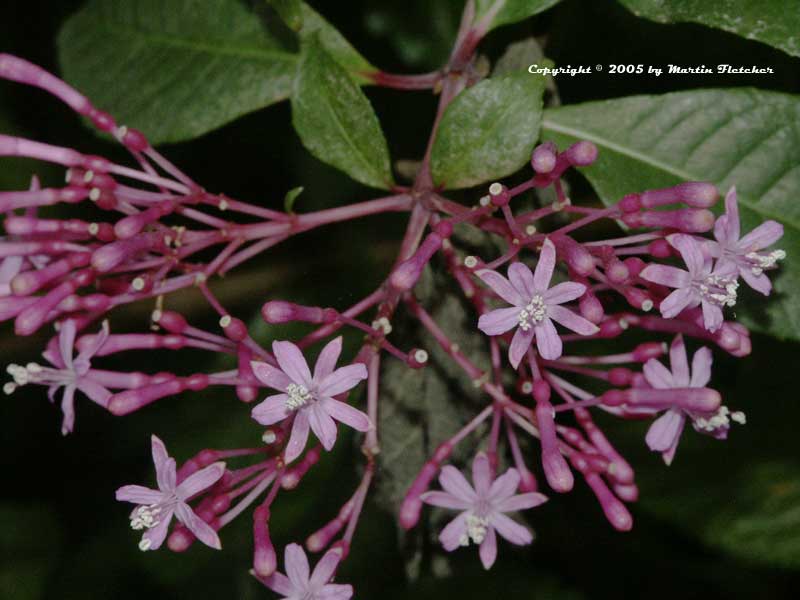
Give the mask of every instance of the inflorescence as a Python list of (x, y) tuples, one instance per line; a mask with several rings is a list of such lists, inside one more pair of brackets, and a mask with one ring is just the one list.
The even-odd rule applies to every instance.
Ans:
[[(353, 540), (366, 495), (372, 487), (380, 441), (377, 416), (380, 409), (382, 360), (400, 360), (412, 369), (426, 369), (430, 356), (425, 348), (400, 349), (389, 340), (396, 311), (405, 311), (431, 335), (467, 378), (483, 391), (486, 403), (454, 437), (442, 441), (412, 483), (399, 510), (399, 524), (408, 530), (418, 523), (424, 503), (458, 512), (439, 535), (446, 551), (477, 544), (482, 564), (489, 569), (497, 556), (496, 534), (515, 545), (530, 544), (531, 531), (507, 515), (545, 502), (538, 467), (551, 491), (570, 492), (578, 476), (589, 486), (614, 529), (629, 530), (634, 523), (626, 505), (639, 497), (633, 469), (593, 419), (596, 410), (624, 419), (651, 419), (645, 443), (671, 463), (687, 420), (698, 433), (724, 440), (732, 423), (745, 424), (744, 412), (724, 406), (720, 394), (711, 387), (712, 346), (739, 358), (752, 351), (748, 328), (730, 318), (743, 282), (760, 294), (770, 295), (769, 273), (786, 254), (772, 247), (782, 236), (782, 226), (771, 220), (741, 235), (735, 187), (726, 192), (724, 213), (717, 218), (709, 209), (718, 201), (718, 190), (710, 183), (692, 182), (628, 195), (606, 208), (575, 207), (565, 193), (562, 178), (569, 168), (591, 166), (598, 153), (593, 143), (581, 141), (561, 151), (549, 141), (532, 150), (533, 177), (512, 189), (495, 182), (472, 208), (448, 200), (432, 184), (425, 168), (413, 186), (376, 200), (305, 214), (287, 214), (208, 192), (151, 147), (142, 133), (118, 124), (65, 82), (21, 59), (0, 53), (0, 77), (44, 89), (126, 147), (135, 166), (119, 165), (100, 156), (0, 134), (0, 156), (26, 156), (66, 168), (65, 186), (42, 189), (35, 178), (28, 190), (0, 192), (5, 234), (0, 240), (0, 320), (13, 320), (16, 334), (25, 337), (52, 325), (56, 330), (43, 355), (48, 364), (9, 365), (6, 394), (23, 385), (46, 385), (51, 401), (60, 393), (64, 434), (74, 430), (74, 396), (79, 392), (114, 415), (129, 415), (165, 398), (213, 387), (233, 389), (262, 429), (253, 448), (204, 449), (178, 466), (156, 435), (151, 440), (158, 490), (128, 484), (117, 491), (117, 500), (134, 503), (130, 527), (143, 532), (140, 549), (185, 551), (197, 540), (218, 550), (223, 528), (249, 509), (253, 520), (253, 575), (278, 593), (291, 598), (350, 598), (352, 586), (330, 583)], [(243, 320), (231, 315), (209, 288), (209, 281), (291, 237), (316, 227), (390, 211), (411, 213), (397, 262), (381, 287), (349, 308), (313, 307), (271, 298), (260, 311), (266, 323), (308, 322), (317, 328), (297, 341), (275, 341), (269, 349), (255, 342)], [(308, 552), (325, 552), (312, 574), (304, 550), (297, 544), (286, 545), (283, 576), (268, 529), (274, 501), (296, 487), (336, 441), (339, 424), (364, 433), (365, 467), (361, 481), (333, 519), (305, 540)], [(484, 337), (491, 364), (477, 364), (463, 353), (415, 295), (415, 286), (428, 265), (450, 276), (474, 311), (474, 335)], [(237, 369), (185, 375), (100, 369), (104, 357), (140, 350), (185, 348), (235, 356)], [(217, 331), (200, 329), (166, 306), (169, 296), (187, 287), (197, 287), (220, 319)], [(108, 326), (114, 307), (152, 298), (152, 321), (143, 332), (115, 333)], [(475, 228), (502, 240), (507, 250), (499, 256), (468, 256), (453, 236), (454, 226)], [(38, 212), (50, 205), (92, 203), (98, 220), (44, 218)], [(613, 239), (580, 240), (575, 234), (598, 221), (623, 222), (631, 232)], [(532, 189), (554, 188), (557, 200), (530, 211), (512, 210), (515, 198)], [(339, 367), (342, 328), (363, 332), (363, 345), (351, 362)], [(473, 446), (472, 484), (448, 461), (456, 445)], [(351, 406), (349, 393), (366, 381), (364, 410)], [(312, 371), (304, 351), (327, 338)], [(617, 344), (611, 355), (592, 352), (592, 340)], [(538, 466), (518, 436), (538, 440)], [(652, 338), (632, 347), (624, 338), (635, 329)], [(556, 213), (573, 217), (566, 225), (549, 226)], [(573, 376), (596, 381), (596, 390), (570, 381)], [(498, 461), (507, 454), (512, 466), (499, 475)], [(689, 364), (686, 345), (703, 343)], [(443, 491), (430, 489), (436, 476)]]

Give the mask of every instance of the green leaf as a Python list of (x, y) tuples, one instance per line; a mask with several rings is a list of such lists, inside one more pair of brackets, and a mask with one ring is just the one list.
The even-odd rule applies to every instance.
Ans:
[(295, 31), (299, 31), (303, 26), (303, 3), (299, 0), (267, 0), (272, 6), (289, 28)]
[[(243, 115), (286, 99), (290, 96), (299, 56), (270, 33), (259, 16), (238, 0), (91, 0), (67, 21), (58, 36), (60, 60), (66, 80), (89, 96), (98, 107), (110, 112), (121, 122), (142, 130), (154, 144), (188, 140), (213, 130)], [(347, 68), (360, 73), (374, 70), (331, 25), (306, 4), (300, 6), (304, 25), (301, 37), (317, 34), (334, 57)]]
[(520, 21), (539, 13), (557, 4), (561, 0), (476, 0), (476, 14), (474, 22), (478, 22), (488, 15), (494, 15), (488, 28), (490, 30), (508, 24)]
[(293, 125), (305, 147), (317, 158), (343, 171), (356, 180), (372, 187), (389, 188), (393, 185), (388, 147), (379, 123), (370, 103), (353, 79), (331, 56), (316, 37), (312, 37), (304, 46), (291, 100)]
[(294, 204), (298, 196), (304, 191), (304, 187), (299, 186), (294, 188), (293, 188), (287, 192), (284, 198), (284, 208), (286, 213), (292, 213)]
[(528, 160), (539, 133), (545, 80), (543, 76), (517, 71), (498, 78), (487, 79), (459, 94), (446, 110), (441, 121), (432, 150), (431, 167), (435, 183), (450, 188), (464, 188), (509, 175), (523, 166)]
[(303, 26), (299, 33), (301, 40), (309, 40), (316, 36), (329, 54), (342, 66), (361, 83), (370, 83), (369, 79), (363, 75), (378, 70), (362, 56), (352, 46), (339, 32), (318, 13), (305, 3), (302, 3), (302, 10)]
[(800, 56), (800, 12), (795, 5), (791, 7), (781, 0), (763, 0), (756, 2), (749, 0), (683, 0), (679, 2), (665, 2), (661, 0), (620, 0), (622, 4), (638, 16), (662, 23), (691, 22), (717, 28), (776, 47), (793, 56)]
[(517, 71), (527, 71), (530, 65), (541, 62), (545, 59), (543, 51), (536, 39), (531, 36), (522, 40), (510, 44), (494, 65), (492, 75), (495, 77)]
[(800, 204), (796, 200), (800, 185), (800, 97), (751, 89), (680, 92), (658, 96), (638, 96), (546, 110), (542, 125), (543, 137), (564, 146), (582, 138), (594, 142), (600, 150), (596, 164), (582, 170), (607, 205), (628, 193), (671, 185), (686, 180), (704, 180), (714, 182), (724, 193), (732, 184), (737, 187), (743, 230), (747, 231), (768, 218), (782, 222), (786, 232), (779, 244), (790, 256), (773, 276), (776, 291), (766, 303), (760, 295), (745, 293), (742, 305), (736, 306), (736, 315), (750, 326), (780, 338), (800, 339), (800, 262), (791, 258), (800, 255)]

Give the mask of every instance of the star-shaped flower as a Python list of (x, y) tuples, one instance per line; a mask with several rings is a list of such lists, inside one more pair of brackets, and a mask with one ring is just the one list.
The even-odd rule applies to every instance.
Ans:
[(777, 261), (784, 259), (786, 254), (783, 250), (777, 249), (767, 252), (763, 250), (778, 241), (783, 236), (783, 226), (778, 222), (771, 220), (764, 222), (744, 236), (740, 238), (740, 223), (736, 190), (733, 186), (726, 196), (725, 203), (726, 210), (724, 215), (720, 216), (715, 223), (714, 234), (718, 244), (711, 243), (712, 252), (718, 257), (717, 268), (732, 266), (751, 288), (765, 295), (769, 295), (772, 288), (771, 282), (764, 271), (776, 266)]
[(7, 371), (13, 376), (15, 382), (4, 385), (5, 393), (12, 393), (16, 387), (30, 383), (48, 386), (48, 396), (52, 403), (59, 388), (64, 388), (61, 404), (63, 414), (62, 433), (67, 434), (73, 430), (75, 417), (74, 404), (74, 395), (76, 390), (80, 390), (93, 401), (101, 406), (106, 407), (111, 393), (107, 388), (92, 378), (90, 361), (108, 339), (109, 331), (108, 321), (104, 321), (101, 330), (83, 350), (73, 359), (73, 352), (76, 334), (76, 326), (73, 320), (69, 319), (61, 322), (58, 340), (58, 352), (48, 349), (42, 354), (54, 367), (45, 367), (33, 362), (23, 366), (12, 364), (7, 367)]
[(116, 500), (138, 504), (131, 514), (131, 527), (136, 530), (146, 529), (139, 544), (139, 548), (143, 551), (159, 549), (166, 537), (173, 515), (194, 534), (198, 540), (215, 549), (221, 549), (220, 540), (215, 530), (192, 510), (188, 503), (191, 498), (215, 484), (225, 473), (225, 462), (217, 462), (194, 473), (178, 484), (176, 478), (176, 462), (168, 454), (164, 444), (157, 436), (151, 435), (152, 455), (157, 477), (158, 491), (138, 485), (126, 485), (116, 490)]
[[(661, 453), (665, 463), (669, 465), (673, 460), (687, 417), (692, 420), (693, 427), (700, 432), (709, 434), (718, 439), (723, 439), (727, 437), (731, 419), (743, 424), (746, 416), (741, 412), (730, 413), (726, 406), (722, 406), (713, 414), (703, 414), (672, 407), (652, 423), (646, 436), (646, 443), (650, 449)], [(655, 389), (686, 388), (704, 388), (711, 378), (712, 353), (708, 347), (702, 347), (694, 354), (690, 373), (687, 354), (682, 335), (677, 335), (670, 346), (670, 358), (671, 370), (655, 359), (648, 360), (643, 367), (644, 378)]]
[(285, 551), (285, 563), (286, 575), (277, 572), (266, 578), (259, 578), (265, 585), (277, 593), (282, 595), (282, 600), (349, 600), (353, 594), (353, 586), (346, 584), (334, 584), (329, 582), (341, 558), (341, 553), (337, 550), (330, 550), (318, 562), (312, 574), (305, 552), (299, 544), (289, 544)]
[(479, 329), (488, 335), (499, 335), (517, 327), (509, 348), (509, 362), (516, 369), (535, 337), (539, 353), (544, 359), (555, 360), (562, 355), (562, 342), (552, 321), (555, 321), (580, 335), (592, 335), (598, 331), (598, 326), (560, 305), (581, 297), (586, 289), (584, 285), (576, 282), (563, 282), (549, 288), (556, 261), (555, 247), (550, 240), (545, 239), (538, 262), (533, 273), (525, 264), (519, 262), (511, 264), (508, 269), (508, 280), (496, 271), (483, 270), (476, 273), (491, 289), (512, 306), (491, 311), (481, 316), (478, 323)]
[(252, 410), (251, 416), (262, 425), (272, 425), (294, 414), (294, 421), (285, 453), (285, 459), (288, 464), (300, 455), (306, 444), (310, 428), (319, 439), (326, 450), (330, 450), (336, 441), (337, 433), (335, 419), (361, 432), (371, 429), (373, 425), (366, 414), (333, 397), (353, 388), (361, 381), (367, 378), (367, 370), (363, 364), (354, 364), (334, 369), (342, 348), (342, 338), (338, 337), (327, 344), (321, 352), (315, 365), (313, 376), (301, 351), (295, 344), (287, 341), (277, 341), (273, 343), (273, 351), (280, 370), (258, 360), (252, 363), (253, 372), (261, 382), (282, 393), (269, 396)]
[(732, 263), (718, 263), (712, 269), (712, 260), (704, 255), (701, 243), (689, 235), (677, 234), (669, 237), (670, 244), (677, 249), (689, 271), (666, 265), (655, 264), (648, 266), (639, 273), (643, 279), (665, 286), (675, 288), (660, 304), (660, 310), (664, 318), (673, 318), (687, 308), (702, 306), (705, 328), (712, 332), (718, 330), (723, 322), (722, 307), (735, 305), (737, 297), (737, 270)]
[(515, 545), (526, 545), (532, 543), (533, 537), (530, 531), (510, 518), (504, 513), (536, 507), (548, 499), (542, 494), (534, 492), (515, 494), (521, 480), (518, 471), (512, 467), (499, 477), (493, 480), (491, 464), (486, 454), (480, 451), (474, 458), (472, 467), (473, 487), (455, 467), (448, 465), (442, 468), (439, 481), (444, 491), (428, 491), (420, 497), (423, 501), (432, 505), (462, 511), (442, 531), (439, 538), (444, 548), (449, 552), (461, 546), (468, 546), (471, 542), (479, 545), (479, 555), (484, 566), (487, 570), (493, 565), (497, 554), (496, 532)]

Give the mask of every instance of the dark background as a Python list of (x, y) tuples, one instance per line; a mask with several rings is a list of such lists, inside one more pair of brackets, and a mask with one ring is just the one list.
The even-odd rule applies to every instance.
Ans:
[[(612, 531), (586, 488), (552, 501), (530, 517), (539, 539), (529, 550), (501, 544), (498, 565), (485, 574), (475, 552), (457, 552), (450, 564), (453, 575), (407, 582), (392, 514), (370, 502), (340, 580), (355, 583), (358, 598), (680, 598), (797, 598), (800, 575), (789, 567), (800, 565), (800, 502), (796, 393), (797, 345), (754, 335), (754, 354), (741, 362), (718, 356), (714, 382), (730, 404), (748, 412), (748, 426), (734, 430), (727, 444), (686, 434), (671, 470), (643, 449), (643, 425), (617, 427), (618, 440), (639, 471), (643, 502), (633, 509), (637, 525), (628, 535)], [(148, 434), (156, 432), (181, 460), (205, 446), (223, 447), (247, 444), (257, 428), (232, 394), (208, 393), (168, 400), (121, 420), (78, 397), (76, 434), (61, 438), (59, 412), (47, 403), (43, 388), (25, 388), (2, 402), (2, 499), (0, 503), (0, 597), (12, 599), (57, 598), (271, 598), (248, 574), (251, 546), (248, 513), (223, 532), (223, 553), (197, 547), (182, 555), (139, 552), (127, 519), (128, 507), (114, 502), (113, 492), (121, 484), (152, 481)], [(546, 54), (560, 65), (605, 63), (714, 65), (720, 62), (773, 66), (774, 76), (581, 76), (556, 80), (562, 103), (701, 87), (750, 86), (800, 93), (800, 61), (763, 45), (696, 25), (660, 25), (638, 20), (613, 2), (568, 0), (540, 17), (493, 33), (481, 48), (494, 60), (510, 42), (534, 34), (544, 37)], [(290, 126), (289, 106), (285, 102), (239, 120), (196, 141), (164, 148), (165, 153), (208, 189), (278, 208), (287, 188), (305, 185), (298, 209), (309, 210), (371, 198), (370, 192), (306, 154)], [(216, 286), (235, 314), (252, 315), (266, 295), (344, 307), (375, 288), (387, 271), (405, 224), (400, 214), (309, 232)], [(451, 42), (461, 2), (384, 1), (313, 3), (372, 63), (394, 72), (423, 72), (441, 64)], [(357, 480), (346, 438), (298, 491), (280, 501), (271, 523), (276, 546), (300, 539), (327, 521)], [(117, 149), (92, 135), (70, 111), (41, 92), (2, 82), (0, 86), (0, 123), (2, 130), (92, 153), (123, 157)], [(81, 5), (76, 1), (4, 1), (0, 25), (0, 50), (14, 53), (58, 72), (54, 38), (63, 20)], [(436, 106), (429, 94), (367, 89), (396, 158), (418, 159)], [(776, 505), (788, 515), (769, 540), (785, 546), (787, 558), (779, 563), (764, 556), (742, 535), (739, 552), (725, 541), (726, 518), (739, 528), (741, 515), (769, 515)], [(143, 353), (134, 364), (108, 362), (108, 368), (185, 372), (213, 363), (202, 354), (183, 353)], [(46, 183), (55, 184), (64, 174), (23, 160), (0, 161), (0, 183), (6, 189), (22, 188), (35, 167)], [(7, 322), (0, 332), (0, 363), (33, 361), (45, 338), (15, 338)], [(113, 318), (114, 329), (142, 328), (152, 306), (128, 307)], [(198, 324), (209, 318), (202, 302), (189, 291), (181, 306)]]

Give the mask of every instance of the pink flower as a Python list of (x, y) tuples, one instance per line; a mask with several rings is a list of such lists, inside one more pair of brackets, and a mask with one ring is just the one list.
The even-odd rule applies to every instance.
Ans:
[(48, 386), (48, 396), (52, 402), (58, 389), (64, 387), (61, 406), (64, 416), (61, 433), (66, 434), (73, 430), (75, 417), (74, 404), (74, 395), (76, 390), (80, 390), (93, 401), (106, 408), (112, 392), (92, 377), (90, 360), (101, 348), (109, 336), (108, 322), (104, 320), (101, 330), (83, 350), (73, 360), (73, 349), (75, 344), (76, 326), (73, 320), (69, 319), (62, 322), (58, 338), (58, 353), (49, 348), (42, 355), (56, 368), (44, 367), (36, 363), (28, 363), (25, 367), (11, 363), (6, 370), (13, 376), (14, 382), (5, 384), (4, 389), (5, 393), (12, 393), (16, 387), (30, 383)]
[(455, 467), (448, 465), (442, 468), (439, 481), (444, 491), (431, 491), (422, 495), (421, 499), (428, 504), (462, 511), (442, 531), (439, 538), (444, 548), (449, 552), (472, 542), (479, 545), (479, 555), (486, 570), (493, 565), (497, 555), (496, 532), (513, 544), (526, 545), (532, 542), (533, 537), (529, 530), (503, 513), (532, 508), (548, 500), (543, 494), (534, 492), (515, 495), (521, 477), (516, 469), (510, 468), (501, 476), (493, 480), (492, 471), (487, 455), (481, 451), (474, 458), (472, 467), (474, 488)]
[(363, 433), (373, 427), (368, 415), (333, 397), (353, 388), (361, 381), (367, 378), (367, 368), (362, 364), (354, 364), (334, 369), (342, 348), (342, 338), (338, 337), (327, 344), (321, 352), (315, 365), (313, 376), (299, 348), (289, 341), (277, 341), (273, 343), (273, 351), (280, 369), (275, 368), (263, 362), (252, 361), (253, 372), (261, 382), (282, 393), (269, 396), (252, 410), (251, 416), (262, 425), (272, 425), (294, 414), (294, 421), (285, 453), (286, 463), (293, 461), (304, 450), (310, 428), (321, 442), (326, 450), (330, 450), (336, 441), (337, 431), (335, 419)]
[(509, 349), (509, 362), (516, 369), (535, 337), (539, 353), (544, 359), (555, 360), (562, 355), (562, 342), (552, 322), (555, 321), (580, 335), (592, 335), (598, 331), (598, 327), (586, 319), (559, 305), (579, 298), (585, 291), (585, 286), (575, 282), (564, 282), (549, 288), (556, 261), (555, 246), (546, 238), (534, 273), (525, 265), (519, 262), (511, 264), (508, 269), (508, 279), (493, 270), (483, 270), (476, 273), (491, 289), (512, 306), (491, 311), (481, 316), (478, 323), (479, 329), (488, 335), (499, 335), (517, 327)]
[(322, 557), (311, 574), (307, 557), (301, 546), (297, 544), (291, 544), (286, 547), (285, 554), (285, 563), (286, 575), (277, 572), (266, 578), (259, 578), (265, 585), (277, 593), (282, 595), (284, 600), (349, 600), (353, 595), (352, 585), (328, 583), (335, 571), (341, 559), (341, 553), (337, 550), (330, 550)]
[(785, 258), (786, 254), (783, 250), (777, 249), (770, 252), (761, 251), (779, 240), (783, 234), (783, 225), (773, 220), (766, 221), (740, 239), (740, 223), (736, 191), (732, 186), (725, 199), (726, 210), (724, 215), (717, 219), (714, 229), (714, 235), (718, 244), (710, 243), (711, 251), (718, 257), (717, 268), (733, 266), (750, 287), (765, 295), (769, 295), (772, 287), (769, 279), (763, 271), (775, 267), (777, 261)]
[(116, 491), (116, 500), (138, 504), (131, 514), (131, 527), (136, 530), (146, 529), (139, 544), (140, 551), (157, 550), (166, 537), (173, 515), (184, 525), (203, 543), (215, 549), (221, 549), (221, 544), (218, 535), (211, 526), (195, 514), (187, 502), (194, 496), (210, 487), (220, 479), (225, 471), (225, 463), (217, 462), (197, 471), (177, 485), (175, 460), (168, 455), (164, 444), (157, 436), (151, 435), (152, 454), (157, 476), (158, 491), (138, 485), (123, 486)]
[(657, 264), (648, 266), (639, 273), (644, 280), (676, 289), (660, 303), (660, 310), (664, 318), (673, 318), (687, 308), (693, 308), (701, 304), (706, 329), (713, 332), (719, 329), (723, 322), (722, 306), (735, 306), (737, 295), (737, 272), (733, 263), (719, 263), (712, 270), (712, 260), (704, 256), (702, 244), (689, 235), (677, 234), (668, 237), (670, 244), (678, 250), (689, 271), (670, 266)]
[[(727, 437), (731, 419), (743, 424), (746, 416), (741, 412), (731, 413), (726, 406), (721, 406), (714, 414), (702, 414), (678, 408), (672, 408), (668, 410), (652, 423), (646, 436), (646, 443), (651, 450), (661, 452), (664, 462), (668, 465), (672, 463), (687, 416), (691, 419), (695, 430), (709, 434), (718, 439), (723, 439)], [(666, 389), (705, 388), (711, 377), (712, 354), (708, 347), (701, 347), (694, 355), (690, 372), (686, 350), (682, 335), (677, 335), (670, 346), (670, 357), (671, 371), (655, 359), (648, 360), (643, 367), (644, 377), (653, 388)]]

